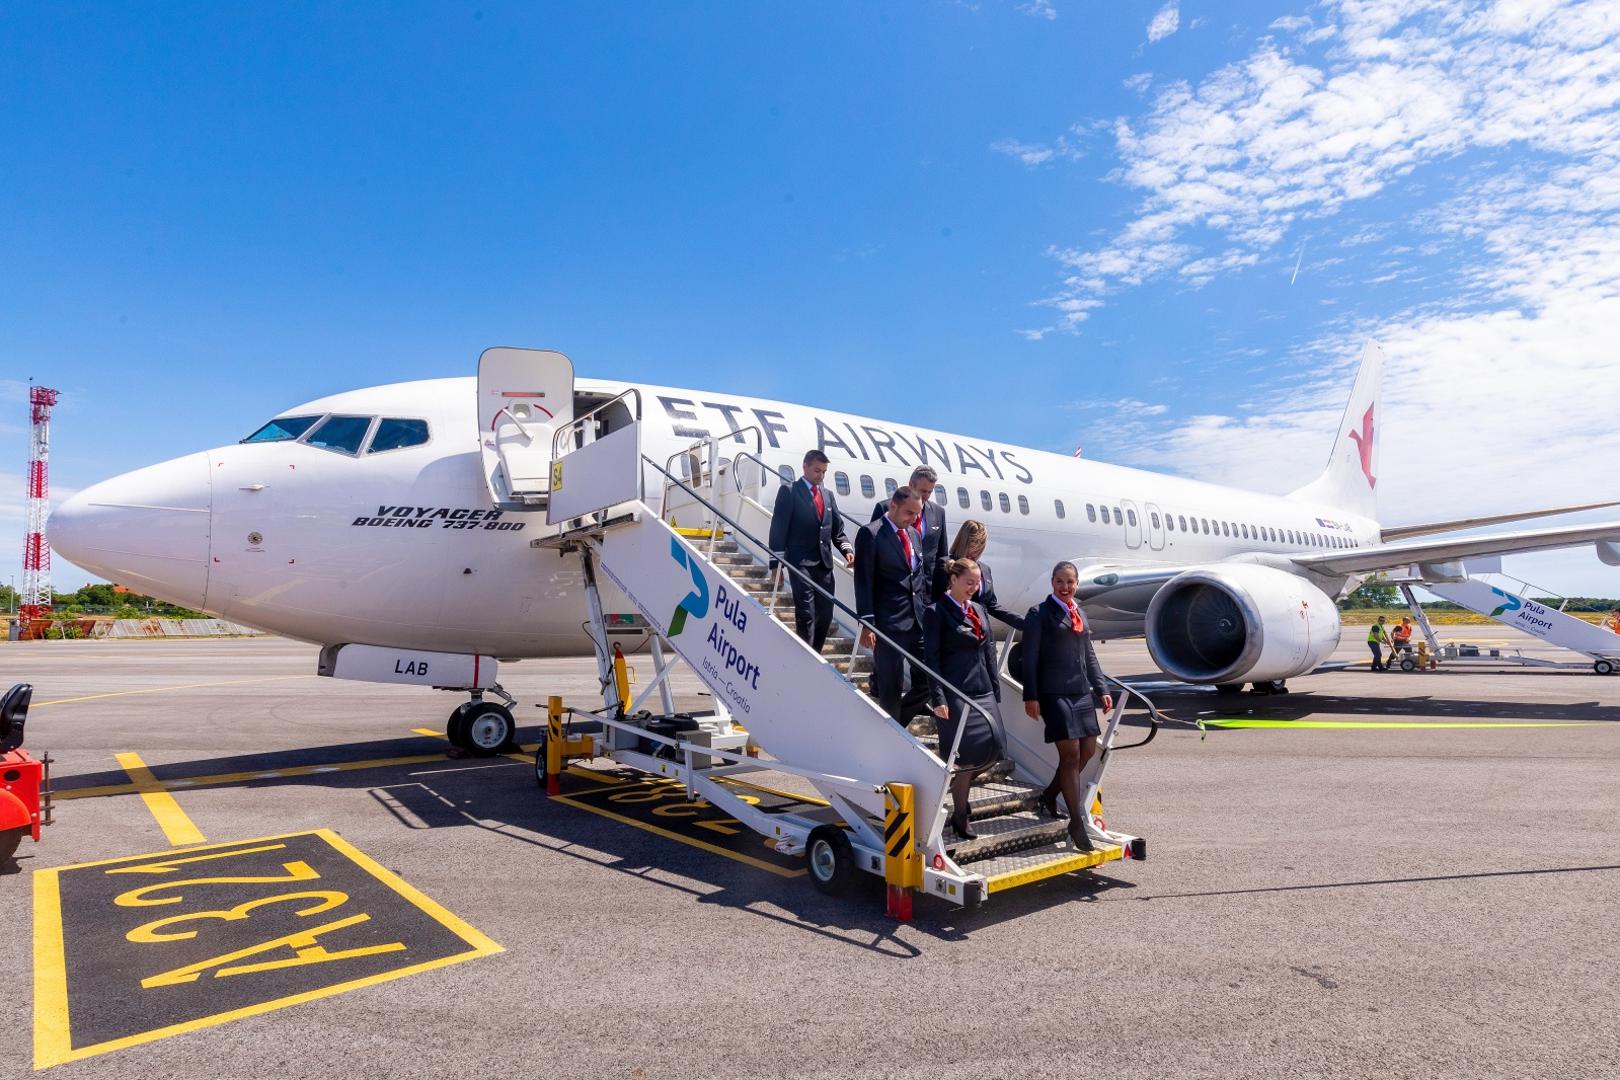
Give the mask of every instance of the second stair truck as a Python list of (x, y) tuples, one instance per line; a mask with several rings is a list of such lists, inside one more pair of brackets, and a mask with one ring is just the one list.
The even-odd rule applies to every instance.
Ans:
[[(782, 567), (833, 609), (825, 656), (791, 629), (792, 599), (772, 581), (771, 505), (782, 478), (758, 455), (705, 440), (661, 463), (641, 454), (638, 420), (594, 441), (563, 427), (556, 437), (547, 514), (559, 531), (533, 545), (581, 560), (607, 707), (596, 715), (605, 731), (597, 752), (650, 774), (680, 779), (693, 799), (701, 797), (773, 841), (781, 853), (806, 853), (810, 880), (823, 891), (841, 892), (859, 870), (883, 876), (904, 895), (917, 888), (956, 904), (975, 904), (1001, 889), (1146, 852), (1141, 838), (1105, 830), (1099, 817), (1085, 823), (1094, 851), (1075, 851), (1064, 823), (1041, 818), (1034, 807), (1041, 783), (1056, 764), (1055, 754), (1020, 721), (1022, 710), (983, 711), (1006, 730), (1006, 754), (972, 777), (968, 798), (971, 839), (947, 828), (947, 786), (960, 748), (913, 736), (869, 697), (870, 656), (857, 645), (863, 628), (853, 608), (835, 594), (850, 586), (846, 570), (830, 591), (787, 562)], [(596, 571), (633, 603), (657, 640), (654, 678), (630, 700), (615, 685)], [(644, 706), (664, 690), (675, 664), (686, 664), (714, 696), (715, 709), (676, 728)], [(793, 777), (803, 793), (764, 807), (749, 788), (765, 771)], [(1083, 779), (1094, 793), (1123, 712), (1124, 694), (1108, 717), (1099, 754)], [(905, 661), (939, 680), (920, 657), (880, 635)], [(770, 756), (768, 761), (747, 756), (749, 739)], [(680, 528), (664, 520), (678, 507)]]

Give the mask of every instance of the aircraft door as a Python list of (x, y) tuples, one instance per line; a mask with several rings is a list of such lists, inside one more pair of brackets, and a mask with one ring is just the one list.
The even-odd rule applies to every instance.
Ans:
[(1141, 547), (1143, 539), (1142, 518), (1142, 512), (1134, 502), (1122, 499), (1118, 501), (1118, 508), (1124, 511), (1126, 519), (1124, 529), (1124, 535), (1127, 547), (1133, 549)]
[(493, 500), (499, 504), (520, 504), (542, 508), (549, 490), (552, 438), (556, 428), (573, 420), (574, 369), (568, 356), (556, 351), (501, 347), (484, 350), (478, 361), (478, 416), (484, 475)]
[(1151, 549), (1156, 551), (1164, 549), (1166, 530), (1164, 526), (1164, 515), (1158, 506), (1148, 502), (1145, 506), (1148, 543)]

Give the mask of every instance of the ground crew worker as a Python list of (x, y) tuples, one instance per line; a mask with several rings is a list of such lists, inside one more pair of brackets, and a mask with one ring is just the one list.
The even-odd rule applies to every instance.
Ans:
[(1412, 620), (1408, 618), (1403, 618), (1400, 625), (1394, 627), (1391, 636), (1392, 640), (1391, 661), (1397, 660), (1398, 654), (1411, 650), (1411, 640), (1413, 631)]
[(1616, 634), (1620, 636), (1620, 609), (1616, 609), (1610, 613), (1605, 623), (1606, 627)]
[(1371, 671), (1383, 671), (1387, 670), (1383, 660), (1382, 646), (1391, 643), (1385, 625), (1387, 620), (1385, 616), (1380, 615), (1375, 623), (1371, 626), (1366, 640), (1373, 657)]

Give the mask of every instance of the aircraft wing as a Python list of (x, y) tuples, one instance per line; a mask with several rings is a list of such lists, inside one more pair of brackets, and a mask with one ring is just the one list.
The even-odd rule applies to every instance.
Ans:
[(1501, 533), (1474, 537), (1390, 543), (1360, 548), (1289, 556), (1298, 566), (1328, 574), (1357, 574), (1397, 568), (1416, 563), (1439, 563), (1481, 556), (1520, 553), (1576, 546), (1587, 543), (1620, 541), (1620, 521)]
[(1620, 502), (1608, 501), (1495, 515), (1466, 518), (1447, 521), (1388, 527), (1381, 529), (1381, 539), (1386, 543), (1421, 536), (1472, 529), (1490, 525), (1519, 521), (1539, 517), (1554, 516), (1616, 506)]

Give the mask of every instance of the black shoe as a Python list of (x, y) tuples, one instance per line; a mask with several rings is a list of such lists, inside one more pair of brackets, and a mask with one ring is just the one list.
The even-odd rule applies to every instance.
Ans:
[(1057, 806), (1057, 793), (1049, 794), (1044, 792), (1037, 796), (1038, 807), (1041, 813), (1048, 817), (1055, 819), (1061, 818)]
[(1071, 822), (1068, 832), (1071, 844), (1078, 850), (1088, 852), (1096, 850), (1083, 824), (1076, 822)]
[(951, 826), (958, 836), (965, 840), (977, 839), (978, 834), (972, 829), (967, 812), (963, 811), (953, 815), (951, 819)]

